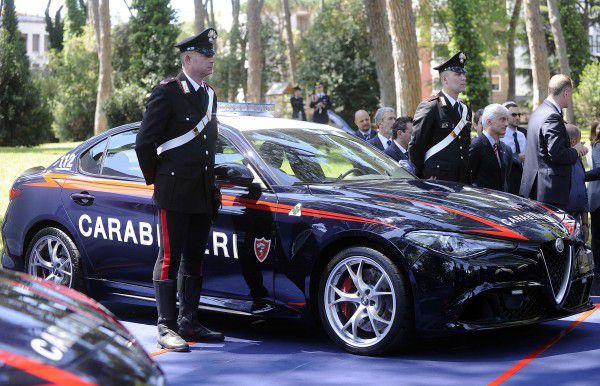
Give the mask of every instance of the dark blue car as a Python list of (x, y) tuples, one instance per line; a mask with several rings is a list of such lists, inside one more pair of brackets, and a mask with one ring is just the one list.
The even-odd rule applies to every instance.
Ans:
[[(390, 158), (344, 131), (323, 125), (267, 117), (220, 113), (215, 173), (222, 184), (222, 205), (206, 250), (202, 307), (237, 313), (279, 317), (318, 317), (331, 338), (350, 352), (374, 355), (408, 342), (420, 333), (431, 334), (505, 327), (565, 317), (592, 308), (589, 297), (594, 265), (573, 219), (559, 211), (513, 195), (448, 182), (416, 179)], [(75, 288), (98, 298), (140, 303), (153, 302), (152, 271), (160, 240), (152, 187), (145, 185), (133, 150), (138, 123), (118, 127), (85, 142), (49, 166), (27, 170), (14, 182), (2, 230), (4, 238), (3, 266)]]

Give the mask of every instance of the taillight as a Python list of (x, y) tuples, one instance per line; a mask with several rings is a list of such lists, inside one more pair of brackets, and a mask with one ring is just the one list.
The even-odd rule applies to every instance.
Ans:
[(11, 201), (16, 198), (17, 198), (22, 195), (23, 191), (22, 189), (18, 188), (12, 187), (9, 192), (9, 200), (11, 200)]

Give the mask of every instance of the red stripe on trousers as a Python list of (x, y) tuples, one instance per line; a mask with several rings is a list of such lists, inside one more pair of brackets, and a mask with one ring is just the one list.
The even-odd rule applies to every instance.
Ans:
[(171, 254), (170, 249), (169, 237), (167, 223), (166, 210), (161, 208), (161, 218), (163, 249), (163, 259), (161, 271), (161, 280), (166, 280), (169, 278), (168, 276), (170, 261)]

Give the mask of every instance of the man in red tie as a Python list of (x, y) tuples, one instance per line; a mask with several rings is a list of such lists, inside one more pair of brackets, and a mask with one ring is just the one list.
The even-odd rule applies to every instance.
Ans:
[(512, 150), (499, 139), (505, 135), (510, 113), (508, 109), (501, 105), (497, 104), (491, 104), (485, 108), (481, 118), (483, 129), (482, 133), (474, 139), (469, 149), (469, 160), (471, 167), (474, 186), (503, 191), (508, 191), (508, 178), (512, 162)]

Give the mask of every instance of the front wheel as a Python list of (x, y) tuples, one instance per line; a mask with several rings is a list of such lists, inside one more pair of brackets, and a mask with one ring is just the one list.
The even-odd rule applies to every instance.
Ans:
[(71, 238), (63, 231), (57, 228), (51, 227), (47, 227), (37, 232), (29, 244), (26, 252), (27, 260), (27, 271), (30, 275), (38, 277), (44, 280), (60, 284), (79, 291), (84, 290), (80, 253)]
[(414, 314), (407, 281), (396, 265), (388, 258), (379, 252), (365, 247), (352, 247), (339, 252), (326, 267), (319, 286), (319, 311), (323, 325), (330, 338), (350, 353), (365, 355), (378, 355), (407, 344), (413, 334)]

